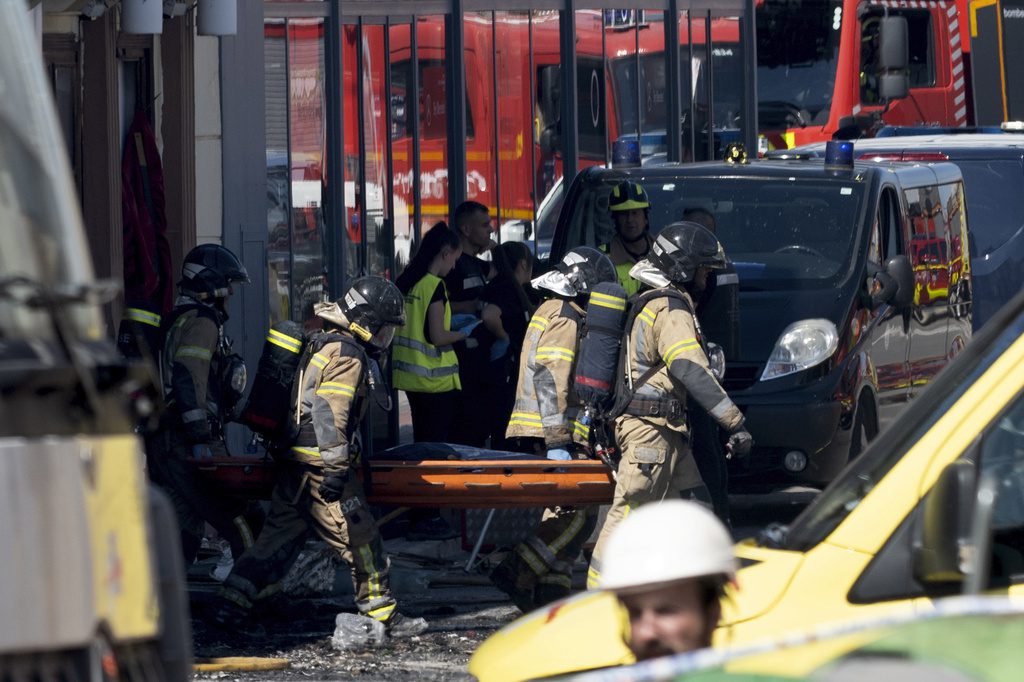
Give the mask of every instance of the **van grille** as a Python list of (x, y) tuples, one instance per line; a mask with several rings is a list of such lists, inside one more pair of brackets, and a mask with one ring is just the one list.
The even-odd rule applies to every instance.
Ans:
[(731, 363), (727, 365), (724, 386), (727, 392), (738, 391), (746, 389), (755, 384), (760, 376), (763, 369), (763, 365), (759, 363)]

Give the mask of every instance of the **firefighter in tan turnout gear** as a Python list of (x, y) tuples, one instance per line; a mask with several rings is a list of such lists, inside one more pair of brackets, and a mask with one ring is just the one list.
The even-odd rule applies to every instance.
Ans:
[(253, 543), (258, 527), (259, 514), (243, 514), (244, 505), (228, 499), (200, 479), (189, 459), (226, 455), (223, 438), (223, 423), (233, 418), (234, 408), (245, 388), (246, 376), (244, 363), (233, 351), (222, 327), (227, 319), (226, 302), (233, 291), (232, 284), (250, 282), (246, 270), (233, 252), (219, 245), (205, 244), (193, 248), (184, 258), (178, 298), (168, 320), (161, 361), (167, 411), (162, 416), (159, 432), (149, 437), (147, 444), (147, 464), (151, 480), (167, 493), (175, 508), (181, 530), (183, 555), (187, 564), (191, 564), (199, 550), (207, 521), (230, 543), (235, 558)]
[[(576, 421), (578, 408), (572, 389), (576, 355), (588, 297), (597, 283), (617, 281), (614, 266), (607, 256), (590, 247), (577, 247), (569, 252), (553, 271), (533, 280), (532, 285), (555, 295), (539, 307), (529, 323), (522, 351), (516, 401), (506, 433), (508, 439), (518, 439), (524, 450), (544, 453), (552, 460), (587, 459), (588, 430)], [(568, 595), (571, 590), (571, 568), (596, 524), (596, 507), (554, 507), (546, 509), (540, 526), (534, 535), (519, 544), (491, 574), (491, 580), (524, 612)]]
[(627, 322), (624, 376), (632, 397), (615, 426), (615, 438), (622, 451), (613, 503), (601, 530), (588, 573), (588, 587), (600, 586), (601, 557), (611, 531), (633, 510), (652, 501), (680, 497), (710, 504), (710, 499), (697, 468), (689, 443), (685, 409), (687, 397), (693, 398), (730, 434), (727, 447), (731, 454), (744, 455), (750, 451), (753, 439), (743, 427), (744, 417), (710, 371), (694, 309), (692, 294), (712, 271), (726, 266), (723, 249), (712, 232), (693, 222), (679, 222), (665, 227), (657, 236), (648, 257), (632, 268), (631, 275), (652, 290), (641, 293), (633, 304), (633, 317)]
[(351, 566), (356, 605), (361, 614), (382, 622), (391, 638), (414, 636), (428, 627), (424, 619), (407, 617), (398, 612), (389, 585), (389, 566), (375, 520), (367, 504), (358, 469), (359, 451), (356, 433), (367, 408), (367, 397), (387, 399), (388, 391), (375, 360), (369, 354), (387, 349), (397, 328), (404, 323), (404, 298), (394, 284), (380, 277), (357, 278), (338, 302), (317, 304), (315, 311), (325, 328), (308, 339), (296, 384), (295, 422), (297, 433), (290, 447), (273, 453), (282, 464), (265, 527), (254, 546), (238, 560), (220, 590), (220, 604), (213, 617), (224, 626), (243, 621), (256, 598), (270, 595), (296, 559), (311, 529)]

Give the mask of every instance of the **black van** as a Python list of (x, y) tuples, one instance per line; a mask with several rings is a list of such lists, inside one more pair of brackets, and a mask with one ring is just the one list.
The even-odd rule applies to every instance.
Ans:
[[(900, 129), (894, 129), (894, 135), (854, 141), (854, 154), (862, 159), (883, 161), (951, 161), (960, 168), (971, 213), (971, 280), (973, 287), (973, 323), (976, 331), (1007, 301), (1024, 287), (1024, 134), (938, 134), (918, 131), (915, 135), (897, 134)], [(771, 158), (824, 158), (825, 143), (769, 153)]]
[[(552, 243), (552, 263), (573, 246), (606, 244), (615, 230), (607, 207), (610, 188), (627, 177), (645, 187), (651, 201), (650, 230), (655, 233), (693, 207), (712, 212), (718, 235), (739, 276), (739, 341), (726, 345), (725, 389), (745, 414), (756, 443), (754, 454), (733, 478), (755, 473), (757, 481), (770, 481), (767, 470), (778, 471), (783, 479), (822, 484), (832, 479), (971, 338), (970, 270), (967, 266), (968, 233), (960, 169), (948, 162), (927, 165), (859, 163), (846, 173), (828, 173), (820, 161), (757, 161), (740, 165), (720, 162), (627, 169), (586, 168), (569, 187)], [(900, 284), (872, 302), (873, 273), (884, 269)], [(711, 320), (705, 329), (723, 328)]]

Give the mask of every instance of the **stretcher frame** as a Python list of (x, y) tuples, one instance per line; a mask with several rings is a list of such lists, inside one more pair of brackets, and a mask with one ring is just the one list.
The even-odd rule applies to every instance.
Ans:
[[(409, 507), (439, 507), (457, 509), (486, 509), (609, 504), (612, 500), (615, 485), (610, 469), (598, 460), (553, 461), (540, 458), (521, 459), (437, 460), (408, 461), (404, 460), (373, 459), (363, 465), (362, 471), (365, 493), (369, 504)], [(269, 499), (274, 480), (274, 461), (266, 457), (222, 457), (195, 461), (198, 472), (218, 488), (236, 496), (251, 499)]]

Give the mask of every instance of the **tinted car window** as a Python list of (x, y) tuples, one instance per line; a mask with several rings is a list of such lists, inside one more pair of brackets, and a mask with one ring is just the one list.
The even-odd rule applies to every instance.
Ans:
[[(739, 273), (741, 290), (783, 290), (832, 287), (844, 280), (855, 254), (861, 250), (858, 218), (862, 211), (864, 188), (855, 181), (796, 180), (784, 178), (769, 182), (764, 179), (685, 177), (653, 177), (633, 176), (647, 191), (651, 205), (650, 222), (652, 234), (666, 225), (681, 220), (686, 209), (701, 208), (713, 214), (718, 236)], [(608, 208), (608, 198), (612, 184), (586, 185), (576, 202), (568, 231), (569, 244), (599, 245), (612, 239), (614, 228)]]
[(1022, 226), (1021, 218), (1024, 214), (1024, 194), (1019, 191), (1024, 173), (1020, 160), (956, 160), (957, 164), (961, 169), (969, 202), (968, 213), (972, 229), (971, 237), (975, 256), (983, 256), (997, 249), (1010, 239)]

